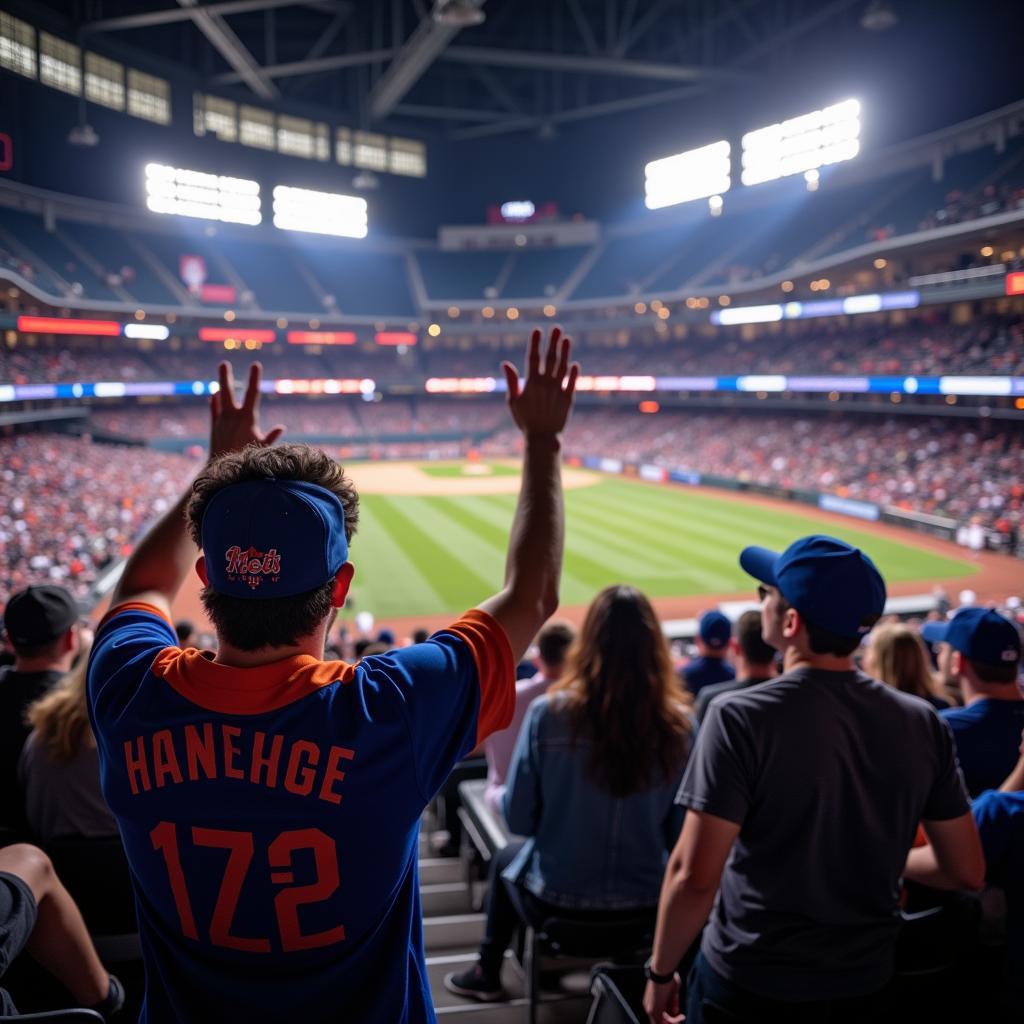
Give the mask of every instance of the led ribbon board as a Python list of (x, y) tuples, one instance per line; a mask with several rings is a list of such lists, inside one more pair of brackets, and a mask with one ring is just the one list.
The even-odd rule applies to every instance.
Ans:
[(860, 104), (855, 98), (747, 133), (742, 137), (742, 183), (748, 186), (810, 171), (828, 165), (854, 158), (859, 153), (860, 119)]

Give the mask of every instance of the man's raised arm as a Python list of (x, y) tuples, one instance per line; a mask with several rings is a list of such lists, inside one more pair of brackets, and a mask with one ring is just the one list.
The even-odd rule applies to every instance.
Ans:
[(551, 333), (543, 366), (541, 362), (541, 332), (535, 329), (528, 344), (526, 380), (521, 382), (516, 369), (509, 363), (502, 364), (508, 386), (508, 404), (514, 420), (524, 437), (523, 473), (518, 503), (510, 535), (504, 589), (479, 606), (499, 621), (509, 640), (515, 660), (519, 660), (546, 619), (557, 610), (564, 541), (564, 511), (561, 479), (560, 436), (570, 413), (579, 366), (575, 363), (569, 368), (570, 340), (555, 327)]
[[(191, 493), (191, 484), (175, 504), (147, 532), (127, 561), (111, 600), (111, 608), (130, 602), (140, 602), (152, 605), (169, 617), (171, 603), (194, 565), (198, 552), (187, 531), (185, 512)], [(280, 437), (284, 427), (277, 426), (264, 435), (258, 427), (261, 370), (259, 362), (251, 366), (245, 395), (240, 406), (235, 400), (233, 374), (229, 363), (222, 362), (218, 369), (219, 389), (210, 399), (211, 425), (209, 460), (253, 444), (270, 446)]]

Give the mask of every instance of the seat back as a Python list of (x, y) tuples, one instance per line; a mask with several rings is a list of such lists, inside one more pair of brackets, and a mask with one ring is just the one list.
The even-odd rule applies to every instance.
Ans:
[(556, 955), (586, 958), (591, 957), (619, 957), (649, 949), (653, 943), (655, 913), (654, 909), (631, 916), (615, 915), (604, 918), (596, 916), (586, 921), (556, 917), (546, 918), (536, 933), (537, 942), (545, 952)]
[(638, 966), (617, 966), (610, 964), (598, 964), (591, 970), (591, 992), (594, 998), (587, 1019), (587, 1024), (646, 1024), (646, 1016), (641, 1008), (645, 981), (642, 969)]

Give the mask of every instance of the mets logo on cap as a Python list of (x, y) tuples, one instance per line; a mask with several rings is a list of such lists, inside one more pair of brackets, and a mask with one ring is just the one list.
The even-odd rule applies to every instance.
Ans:
[(231, 582), (235, 582), (241, 578), (252, 589), (256, 589), (268, 577), (272, 583), (279, 583), (281, 574), (281, 559), (275, 547), (266, 552), (262, 552), (251, 546), (243, 551), (237, 544), (225, 551), (226, 564), (225, 569), (226, 578)]
[(272, 599), (292, 596), (311, 591), (333, 578), (347, 559), (348, 550), (342, 501), (329, 490), (309, 482), (266, 477), (228, 485), (213, 495), (202, 517), (202, 544), (209, 587), (222, 594), (245, 599)]

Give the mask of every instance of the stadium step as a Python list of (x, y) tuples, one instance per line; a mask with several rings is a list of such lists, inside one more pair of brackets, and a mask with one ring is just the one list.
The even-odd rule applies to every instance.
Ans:
[(465, 913), (461, 914), (429, 917), (424, 916), (424, 941), (425, 949), (428, 954), (476, 949), (481, 941), (484, 933), (485, 915)]
[(444, 883), (464, 882), (465, 871), (461, 861), (455, 858), (421, 858), (419, 862), (418, 870), (421, 885)]
[[(526, 1018), (527, 1005), (522, 974), (511, 953), (507, 953), (502, 972), (502, 982), (510, 998), (502, 1003), (479, 1004), (450, 993), (444, 988), (443, 979), (448, 973), (461, 971), (473, 965), (478, 957), (475, 952), (427, 957), (427, 970), (437, 1016), (460, 1020), (485, 1021), (489, 1024), (503, 1024), (507, 1021), (521, 1024)], [(540, 1021), (562, 1024), (584, 1021), (589, 1003), (589, 972), (577, 972), (565, 977), (557, 990), (546, 990), (542, 993)], [(475, 1010), (480, 1017), (468, 1016), (470, 1009)]]
[(424, 884), (422, 878), (420, 887), (422, 910), (424, 916), (455, 915), (472, 911), (470, 895), (464, 882), (448, 882)]

